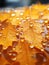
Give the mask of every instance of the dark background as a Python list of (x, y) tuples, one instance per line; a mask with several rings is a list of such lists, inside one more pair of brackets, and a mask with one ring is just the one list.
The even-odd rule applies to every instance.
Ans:
[(0, 0), (0, 8), (5, 7), (17, 7), (28, 6), (32, 4), (34, 4), (38, 2), (39, 1), (43, 4), (45, 4), (49, 3), (49, 0), (19, 0), (20, 1), (17, 0), (13, 1), (15, 0), (11, 0), (11, 3), (10, 0), (9, 1), (7, 0)]

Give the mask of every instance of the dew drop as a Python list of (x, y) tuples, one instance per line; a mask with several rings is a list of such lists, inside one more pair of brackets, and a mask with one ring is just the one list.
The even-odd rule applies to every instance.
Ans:
[(15, 16), (15, 14), (11, 14), (11, 16)]
[(33, 26), (33, 24), (29, 24), (31, 25), (28, 27), (32, 28)]
[(22, 37), (21, 36), (20, 40), (22, 43), (26, 40)]
[(16, 33), (16, 36), (18, 40), (19, 38), (19, 33)]
[(45, 37), (48, 41), (49, 39), (49, 34), (46, 34)]
[(8, 46), (7, 51), (7, 52), (11, 52), (12, 50), (12, 46)]
[(16, 58), (11, 59), (14, 61), (16, 61)]
[(49, 53), (49, 47), (45, 46), (47, 47), (44, 48), (47, 53)]
[(10, 55), (10, 58), (15, 58), (17, 56), (17, 52), (11, 52), (7, 53)]
[(34, 46), (32, 45), (30, 45), (30, 48), (34, 48)]
[(42, 53), (36, 53), (36, 58), (37, 60), (36, 65), (43, 65), (43, 63), (47, 61), (46, 56)]
[(0, 38), (2, 35), (2, 33), (0, 33)]
[(13, 41), (12, 43), (12, 47), (15, 48), (18, 43), (18, 41)]
[(44, 23), (47, 24), (48, 22), (48, 20), (45, 20)]
[(23, 12), (21, 12), (20, 15), (23, 15)]

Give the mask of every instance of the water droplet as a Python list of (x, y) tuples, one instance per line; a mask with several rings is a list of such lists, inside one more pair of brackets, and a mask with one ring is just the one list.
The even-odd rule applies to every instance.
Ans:
[(30, 48), (34, 48), (34, 46), (32, 45), (30, 45)]
[(12, 52), (7, 53), (10, 55), (10, 58), (15, 58), (17, 56), (17, 52), (14, 51)]
[(9, 53), (7, 53), (11, 56), (13, 54)]
[(16, 58), (12, 58), (13, 61), (16, 61)]
[(26, 40), (24, 39), (19, 40), (22, 42), (23, 42)]
[(20, 32), (20, 38), (23, 34), (23, 31)]
[(41, 63), (41, 65), (46, 61), (43, 60), (47, 60), (46, 55), (42, 53), (36, 53), (37, 65), (39, 64), (40, 65), (39, 63)]
[(19, 30), (20, 26), (18, 25), (15, 27), (18, 32)]
[(15, 58), (17, 54), (17, 52), (12, 52), (12, 54)]
[(21, 27), (21, 30), (23, 30), (23, 27)]
[(42, 12), (40, 12), (40, 15), (43, 16), (45, 14)]
[(36, 54), (32, 55), (31, 57), (36, 59)]
[(28, 16), (26, 19), (29, 21), (30, 17)]
[(44, 23), (47, 24), (48, 22), (48, 20), (45, 20)]
[(7, 52), (11, 52), (12, 50), (12, 46), (8, 46), (7, 51)]
[(17, 50), (15, 49), (17, 48), (13, 47), (13, 51)]
[(49, 8), (46, 9), (49, 10)]
[(3, 47), (4, 50), (8, 48), (7, 47)]
[(45, 26), (48, 28), (46, 29), (49, 29), (49, 25)]
[(46, 33), (45, 38), (49, 40), (49, 34), (47, 34)]
[(12, 43), (12, 47), (15, 48), (18, 43), (18, 41), (13, 41)]
[(16, 33), (16, 36), (18, 40), (19, 38), (19, 33)]
[(15, 16), (17, 14), (12, 13), (14, 14), (11, 14), (11, 16)]
[(13, 62), (11, 57), (12, 56), (8, 54), (10, 53), (6, 50), (2, 50), (4, 51), (2, 53), (4, 57), (9, 63)]
[(23, 12), (21, 12), (20, 15), (23, 15)]
[(42, 45), (45, 46), (47, 44), (43, 42)]
[(45, 49), (45, 52), (46, 50), (49, 54), (49, 47), (46, 46), (44, 49)]
[(4, 28), (8, 25), (6, 21), (7, 21), (7, 19), (2, 22), (0, 22), (0, 30), (6, 29)]
[(5, 28), (2, 28), (3, 31)]
[(42, 51), (44, 51), (43, 47), (41, 50)]
[(33, 27), (33, 23), (31, 21), (29, 27), (32, 28)]
[(20, 36), (20, 41), (23, 42), (25, 41), (25, 37), (24, 39), (23, 35)]
[(16, 33), (16, 36), (20, 35), (18, 34), (20, 33)]
[(19, 20), (18, 16), (16, 19)]

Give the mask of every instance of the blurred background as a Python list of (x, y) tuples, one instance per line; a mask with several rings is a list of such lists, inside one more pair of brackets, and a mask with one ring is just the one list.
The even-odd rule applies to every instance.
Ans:
[(0, 8), (5, 7), (18, 7), (29, 6), (38, 2), (39, 1), (43, 4), (45, 4), (49, 3), (49, 0), (4, 0), (0, 0)]

